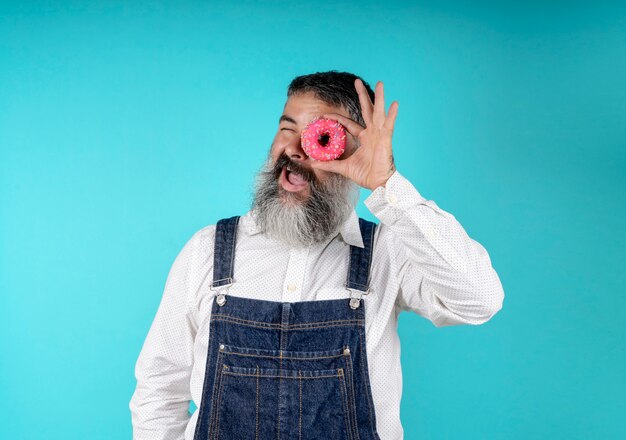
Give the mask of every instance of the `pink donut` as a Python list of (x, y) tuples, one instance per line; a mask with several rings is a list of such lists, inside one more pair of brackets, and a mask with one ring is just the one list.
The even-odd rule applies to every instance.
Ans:
[(337, 121), (320, 117), (317, 117), (307, 124), (301, 135), (301, 144), (304, 151), (307, 155), (313, 159), (323, 161), (333, 160), (341, 156), (345, 149), (346, 143), (346, 135), (345, 128)]

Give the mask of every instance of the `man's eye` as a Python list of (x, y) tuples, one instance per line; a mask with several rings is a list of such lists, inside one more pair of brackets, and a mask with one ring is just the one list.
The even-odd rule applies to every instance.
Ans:
[(287, 128), (282, 128), (279, 130), (283, 131), (282, 130), (294, 131), (294, 130)]

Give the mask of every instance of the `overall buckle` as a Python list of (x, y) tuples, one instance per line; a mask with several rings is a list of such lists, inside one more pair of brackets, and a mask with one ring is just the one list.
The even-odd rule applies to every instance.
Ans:
[(370, 289), (368, 289), (364, 291), (347, 287), (346, 286), (347, 289), (350, 293), (350, 300), (349, 304), (352, 309), (358, 309), (360, 306), (362, 297), (369, 294), (370, 293)]
[(215, 282), (226, 281), (224, 280), (230, 281), (226, 284), (215, 287), (213, 286), (209, 289), (215, 292), (215, 302), (221, 307), (225, 305), (226, 301), (226, 293), (228, 289), (234, 282), (232, 278), (225, 278), (227, 279), (218, 280)]

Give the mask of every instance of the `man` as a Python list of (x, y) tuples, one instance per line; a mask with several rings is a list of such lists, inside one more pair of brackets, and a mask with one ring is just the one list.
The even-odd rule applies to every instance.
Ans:
[[(397, 320), (400, 310), (415, 311), (438, 326), (485, 323), (502, 307), (504, 292), (485, 248), (469, 237), (454, 217), (423, 197), (395, 168), (392, 151), (392, 136), (399, 103), (393, 102), (385, 113), (383, 84), (378, 81), (374, 91), (356, 75), (333, 71), (296, 77), (292, 82), (268, 160), (258, 179), (252, 210), (244, 216), (222, 220), (197, 232), (179, 254), (169, 274), (163, 298), (136, 365), (137, 387), (130, 403), (135, 439), (403, 439), (399, 415), (402, 386)], [(299, 137), (306, 124), (319, 115), (339, 122), (346, 128), (348, 140), (345, 152), (336, 161), (314, 161), (303, 152)], [(364, 203), (380, 221), (378, 225), (359, 219), (355, 212), (359, 186), (374, 190)], [(188, 411), (190, 399), (199, 407), (190, 418)]]

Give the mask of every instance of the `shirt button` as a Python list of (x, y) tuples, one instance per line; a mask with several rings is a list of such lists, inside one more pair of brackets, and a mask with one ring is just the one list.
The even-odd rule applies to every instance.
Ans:
[(287, 289), (289, 292), (293, 292), (297, 290), (297, 286), (293, 284), (288, 284)]
[(396, 196), (392, 194), (387, 197), (388, 202), (392, 205), (396, 205), (398, 200)]

